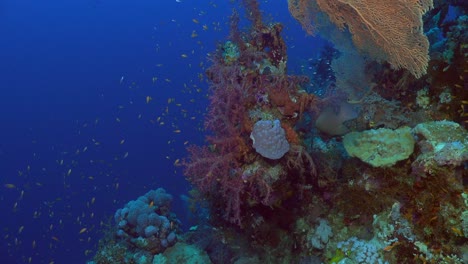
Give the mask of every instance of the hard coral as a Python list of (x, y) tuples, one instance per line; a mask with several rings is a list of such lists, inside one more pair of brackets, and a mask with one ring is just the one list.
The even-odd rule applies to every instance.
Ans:
[(176, 233), (179, 222), (174, 215), (170, 213), (170, 205), (172, 200), (172, 196), (166, 193), (164, 189), (158, 188), (157, 190), (153, 190), (133, 201), (128, 202), (125, 207), (116, 211), (114, 218), (118, 228), (116, 235), (123, 240), (128, 242), (137, 248), (148, 252), (157, 253), (164, 251), (168, 247), (173, 245), (176, 241)]
[(290, 146), (285, 136), (285, 132), (281, 125), (279, 120), (269, 121), (271, 120), (260, 120), (255, 123), (253, 130), (250, 136), (253, 142), (253, 146), (260, 155), (267, 158), (274, 160), (280, 159), (285, 153), (289, 151)]

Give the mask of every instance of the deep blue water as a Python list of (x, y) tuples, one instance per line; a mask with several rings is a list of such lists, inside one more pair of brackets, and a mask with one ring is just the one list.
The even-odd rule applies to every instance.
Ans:
[[(91, 258), (102, 235), (102, 230), (117, 209), (151, 189), (162, 187), (174, 195), (174, 210), (187, 228), (190, 224), (187, 209), (179, 197), (191, 188), (182, 175), (180, 167), (174, 166), (175, 160), (184, 158), (186, 144), (203, 142), (203, 113), (207, 105), (206, 95), (208, 84), (199, 78), (209, 64), (207, 53), (214, 51), (218, 42), (224, 42), (228, 34), (228, 23), (232, 8), (239, 8), (238, 1), (188, 1), (72, 0), (64, 1), (2, 0), (0, 4), (0, 193), (1, 226), (0, 263), (83, 263)], [(321, 43), (305, 34), (288, 13), (286, 1), (270, 1), (262, 4), (266, 20), (276, 20), (285, 24), (285, 34), (289, 47), (289, 70), (298, 72), (301, 59), (315, 56)]]

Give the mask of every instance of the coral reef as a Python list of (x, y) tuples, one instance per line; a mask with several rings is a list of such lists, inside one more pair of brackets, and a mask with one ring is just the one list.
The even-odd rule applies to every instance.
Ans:
[(154, 255), (162, 252), (171, 247), (177, 242), (180, 231), (180, 222), (170, 210), (173, 197), (163, 189), (159, 188), (150, 191), (136, 200), (128, 202), (124, 207), (116, 211), (114, 217), (116, 227), (110, 230), (111, 233), (101, 246), (94, 258), (94, 263), (100, 264), (111, 263), (151, 263)]
[[(315, 61), (308, 66), (321, 72), (308, 78), (288, 75), (286, 66), (287, 58), (279, 24), (263, 25), (256, 1), (244, 1), (251, 27), (247, 33), (238, 32), (238, 17), (234, 14), (229, 43), (234, 43), (240, 54), (227, 63), (222, 49), (212, 57), (213, 65), (206, 71), (211, 83), (210, 105), (205, 128), (213, 133), (207, 137), (208, 146), (189, 146), (189, 157), (184, 163), (186, 176), (201, 193), (212, 212), (210, 224), (221, 227), (223, 231), (211, 232), (213, 237), (221, 236), (226, 245), (222, 250), (231, 257), (231, 263), (307, 263), (315, 261), (329, 263), (462, 263), (467, 261), (466, 230), (467, 217), (466, 164), (467, 160), (464, 99), (461, 87), (464, 79), (460, 66), (466, 64), (466, 53), (454, 36), (467, 37), (459, 30), (466, 26), (462, 15), (456, 16), (450, 24), (443, 19), (445, 3), (436, 2), (434, 8), (424, 20), (422, 16), (432, 5), (432, 1), (416, 3), (401, 1), (401, 6), (373, 1), (289, 1), (290, 11), (308, 33), (328, 31), (324, 35), (332, 40), (337, 51), (326, 47), (324, 62)], [(267, 144), (270, 132), (259, 136), (257, 124), (265, 124), (278, 135), (276, 148), (287, 142), (289, 149), (274, 156), (265, 155), (257, 145), (259, 137), (269, 150), (275, 149)], [(385, 30), (380, 23), (395, 18), (388, 15), (389, 10), (400, 10), (406, 6), (405, 11), (413, 11), (410, 20), (415, 29), (403, 28), (401, 23), (386, 23)], [(395, 28), (410, 42), (381, 42), (382, 32), (391, 37)], [(333, 29), (333, 22), (343, 29), (348, 25), (349, 32)], [(428, 41), (423, 33), (423, 26), (430, 32)], [(385, 13), (377, 23), (375, 13)], [(395, 70), (388, 64), (379, 64), (373, 60), (390, 62)], [(227, 260), (209, 253), (211, 259)], [(333, 74), (334, 78), (323, 77), (324, 73)]]
[(125, 207), (116, 211), (114, 218), (118, 228), (116, 235), (121, 238), (134, 245), (136, 248), (153, 253), (158, 253), (164, 251), (164, 249), (173, 245), (177, 241), (176, 233), (179, 222), (170, 211), (172, 196), (166, 193), (164, 189), (160, 188), (149, 192), (135, 201), (131, 201), (125, 205)]
[[(113, 231), (110, 242), (102, 246), (95, 259), (97, 263), (109, 263), (113, 261), (149, 263), (186, 263), (188, 254), (199, 257), (204, 263), (468, 263), (468, 151), (466, 73), (468, 59), (466, 1), (435, 1), (431, 12), (432, 1), (396, 1), (288, 0), (290, 11), (308, 33), (320, 33), (332, 42), (321, 52), (324, 58), (303, 63), (318, 74), (299, 76), (288, 74), (286, 44), (282, 37), (282, 25), (278, 23), (264, 24), (257, 0), (242, 0), (250, 26), (244, 32), (239, 29), (240, 15), (234, 10), (229, 38), (210, 55), (212, 65), (205, 71), (209, 81), (209, 105), (205, 120), (206, 144), (188, 146), (188, 156), (182, 163), (185, 177), (193, 186), (191, 200), (201, 222), (183, 234), (178, 231), (178, 221), (169, 211), (170, 196), (157, 190), (129, 203), (115, 214), (118, 229)], [(125, 250), (130, 247), (131, 257)]]
[[(312, 158), (305, 151), (300, 138), (294, 128), (304, 113), (316, 111), (320, 101), (317, 97), (302, 90), (300, 86), (308, 81), (306, 77), (287, 75), (286, 70), (287, 55), (284, 41), (280, 35), (282, 28), (280, 24), (264, 25), (256, 1), (244, 1), (245, 5), (252, 9), (249, 13), (248, 19), (253, 23), (249, 33), (243, 34), (237, 30), (238, 16), (236, 12), (231, 19), (231, 39), (212, 56), (213, 64), (207, 71), (207, 75), (211, 82), (209, 111), (206, 118), (205, 128), (213, 133), (207, 137), (208, 146), (189, 146), (189, 158), (183, 162), (187, 179), (197, 187), (212, 203), (212, 209), (229, 222), (242, 226), (247, 222), (245, 218), (258, 214), (257, 206), (271, 207), (280, 202), (299, 186), (290, 183), (304, 181), (306, 176), (314, 173), (314, 164)], [(230, 60), (226, 61), (227, 47), (234, 47), (228, 50), (235, 50), (236, 56), (229, 56)], [(276, 188), (286, 182), (290, 189)], [(269, 168), (276, 165), (280, 173)], [(288, 180), (285, 176), (292, 177), (293, 181)]]

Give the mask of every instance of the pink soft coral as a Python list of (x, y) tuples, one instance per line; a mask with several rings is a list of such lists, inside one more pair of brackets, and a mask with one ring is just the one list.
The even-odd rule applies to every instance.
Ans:
[(248, 132), (246, 128), (248, 117), (246, 106), (253, 103), (254, 98), (251, 94), (252, 89), (249, 85), (249, 77), (240, 78), (241, 73), (238, 66), (229, 66), (221, 64), (217, 60), (211, 68), (208, 73), (212, 80), (209, 111), (206, 117), (205, 125), (206, 129), (212, 132), (207, 138), (209, 146), (190, 146), (188, 149), (190, 160), (184, 162), (185, 169), (184, 173), (190, 181), (203, 193), (216, 199), (222, 199), (225, 204), (224, 218), (233, 223), (241, 225), (241, 209), (242, 201), (241, 197), (248, 187), (242, 179), (242, 171), (243, 161), (248, 157), (250, 152)]

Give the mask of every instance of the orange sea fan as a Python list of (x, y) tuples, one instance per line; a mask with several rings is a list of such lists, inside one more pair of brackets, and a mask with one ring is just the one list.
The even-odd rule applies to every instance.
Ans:
[(429, 48), (429, 42), (423, 31), (422, 15), (433, 7), (433, 0), (395, 0), (391, 1), (373, 0), (289, 0), (289, 9), (292, 15), (300, 22), (307, 32), (311, 31), (309, 27), (313, 29), (318, 26), (306, 25), (311, 23), (313, 14), (308, 13), (318, 11), (313, 7), (315, 3), (320, 10), (327, 14), (330, 20), (341, 30), (348, 29), (351, 33), (355, 46), (375, 59), (389, 62), (395, 69), (405, 68), (418, 78), (425, 74), (427, 70), (429, 58), (428, 52)]

